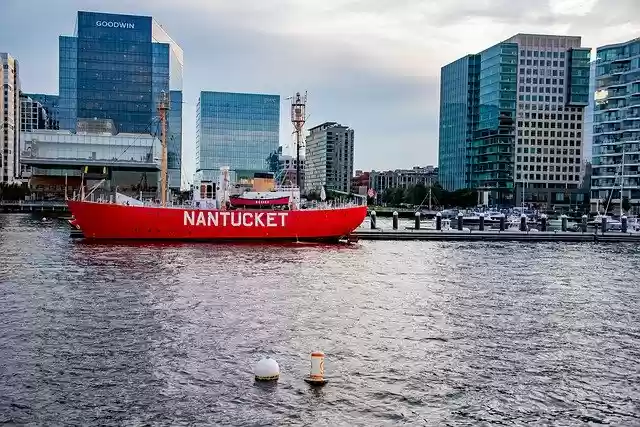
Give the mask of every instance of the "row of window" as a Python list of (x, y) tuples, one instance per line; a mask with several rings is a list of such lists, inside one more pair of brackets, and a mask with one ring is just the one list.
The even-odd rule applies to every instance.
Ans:
[(555, 131), (537, 131), (525, 129), (526, 130), (518, 130), (518, 136), (525, 136), (552, 137), (556, 137), (561, 138), (559, 137), (570, 138), (576, 138), (580, 139), (582, 136), (582, 132), (576, 132), (564, 131), (562, 134), (559, 130), (555, 135)]
[[(555, 129), (556, 127), (559, 129), (582, 129), (582, 124), (579, 122), (561, 122), (537, 121), (531, 121), (533, 122), (525, 121), (518, 121), (518, 127), (532, 128), (536, 128)], [(555, 136), (553, 133), (551, 136)]]
[(523, 57), (544, 58), (546, 55), (546, 58), (565, 58), (565, 52), (563, 51), (559, 52), (555, 51), (554, 52), (550, 51), (538, 51), (524, 50), (520, 50), (520, 56)]
[(516, 180), (524, 179), (527, 180), (550, 181), (563, 181), (561, 182), (570, 181), (580, 181), (579, 175), (555, 174), (548, 174), (550, 175), (544, 174), (524, 174), (516, 173)]
[[(561, 120), (572, 121), (577, 120), (582, 121), (582, 114), (565, 114), (547, 113), (532, 113), (526, 112), (523, 117), (526, 119), (532, 118), (531, 119), (547, 120), (551, 119), (552, 120)], [(518, 122), (520, 126), (521, 122)]]
[(525, 60), (526, 59), (520, 59), (520, 63), (519, 64), (523, 66), (525, 65), (530, 66), (539, 66), (544, 67), (542, 66), (551, 67), (564, 67), (566, 62), (562, 61), (553, 60), (555, 61), (548, 60), (544, 61), (545, 60), (533, 60), (529, 59)]
[(537, 139), (524, 139), (518, 138), (518, 145), (534, 145), (543, 146), (541, 145), (548, 146), (556, 146), (560, 147), (562, 146), (566, 147), (570, 146), (581, 147), (581, 140), (565, 140), (559, 141), (561, 140)]
[[(518, 171), (537, 171), (542, 172), (540, 171), (548, 172), (546, 171), (554, 172), (554, 166), (540, 165), (528, 165), (526, 164), (522, 165), (518, 164), (515, 169)], [(580, 166), (575, 166), (575, 171), (573, 166), (555, 166), (555, 172), (573, 172), (580, 173)]]
[(548, 148), (532, 147), (530, 148), (526, 146), (524, 147), (517, 147), (517, 153), (522, 153), (528, 154), (530, 151), (532, 155), (536, 153), (539, 154), (562, 155), (567, 156), (580, 155), (580, 149), (562, 149), (558, 148), (557, 151), (553, 148)]
[(536, 163), (542, 163), (546, 164), (553, 163), (574, 164), (572, 163), (578, 164), (582, 163), (579, 157), (575, 158), (569, 157), (564, 157), (560, 158), (556, 157), (528, 156), (516, 156), (517, 163), (529, 163), (527, 162)]
[(538, 95), (519, 95), (518, 98), (519, 101), (545, 102), (551, 102), (555, 103), (557, 102), (561, 103), (565, 101), (563, 96), (552, 96), (546, 95), (548, 96)]
[[(550, 94), (551, 93), (555, 94), (558, 93), (563, 94), (565, 88), (561, 87), (552, 87), (546, 86), (548, 87), (538, 86), (519, 86), (519, 92), (534, 93), (546, 93)], [(557, 79), (553, 79), (553, 85), (557, 85)], [(563, 84), (563, 79), (560, 79), (560, 84)], [(551, 80), (550, 78), (546, 80)]]
[(530, 110), (537, 111), (535, 110), (544, 111), (560, 111), (579, 112), (583, 110), (581, 108), (573, 107), (565, 107), (561, 105), (553, 105), (547, 104), (543, 105), (519, 103), (517, 107), (521, 110)]

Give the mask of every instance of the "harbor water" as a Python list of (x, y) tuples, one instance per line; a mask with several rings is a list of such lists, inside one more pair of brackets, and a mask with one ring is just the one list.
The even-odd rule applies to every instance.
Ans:
[[(398, 425), (640, 425), (640, 250), (634, 245), (548, 243), (366, 242), (337, 246), (302, 244), (279, 245), (153, 244), (90, 244), (70, 239), (68, 226), (62, 221), (44, 222), (30, 215), (0, 215), (0, 308), (0, 422), (18, 425), (305, 425), (349, 426)], [(277, 385), (254, 383), (253, 365), (266, 355), (276, 359), (282, 371)], [(309, 354), (317, 350), (325, 352), (325, 374), (330, 381), (324, 388), (314, 389), (303, 381), (310, 368)]]

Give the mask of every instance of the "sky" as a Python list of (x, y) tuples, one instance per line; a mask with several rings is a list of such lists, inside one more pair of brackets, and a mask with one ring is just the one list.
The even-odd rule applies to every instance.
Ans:
[(286, 150), (293, 149), (287, 97), (308, 90), (307, 127), (334, 120), (355, 130), (355, 169), (382, 170), (437, 165), (438, 149), (439, 78), (441, 67), (469, 53), (476, 53), (517, 33), (539, 33), (582, 36), (582, 46), (595, 47), (640, 37), (640, 0), (260, 0), (3, 0), (0, 4), (0, 52), (8, 52), (19, 60), (23, 92), (58, 93), (58, 35), (72, 35), (78, 10), (147, 15), (153, 16), (184, 50), (183, 171), (190, 181), (195, 168), (195, 107), (201, 90), (281, 94), (281, 144)]

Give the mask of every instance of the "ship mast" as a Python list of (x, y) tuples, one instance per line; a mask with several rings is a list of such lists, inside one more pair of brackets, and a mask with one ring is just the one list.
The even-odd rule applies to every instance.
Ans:
[(161, 203), (162, 207), (166, 207), (168, 174), (167, 147), (166, 134), (166, 115), (169, 108), (169, 104), (167, 95), (163, 90), (158, 108), (161, 125), (161, 151), (162, 149), (161, 158)]
[(306, 120), (306, 107), (307, 93), (305, 92), (304, 96), (301, 96), (300, 92), (297, 92), (291, 103), (291, 121), (295, 129), (296, 137), (296, 184), (302, 191), (301, 182), (301, 174), (300, 149), (302, 142), (301, 133)]

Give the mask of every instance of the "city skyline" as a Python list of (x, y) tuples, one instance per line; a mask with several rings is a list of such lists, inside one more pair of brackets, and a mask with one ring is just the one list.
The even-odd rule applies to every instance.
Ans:
[[(245, 1), (237, 1), (232, 4), (187, 0), (179, 4), (162, 0), (153, 2), (112, 1), (107, 4), (96, 1), (69, 1), (51, 8), (47, 1), (5, 1), (0, 19), (0, 40), (6, 41), (0, 48), (16, 57), (21, 65), (22, 90), (28, 93), (57, 93), (58, 35), (70, 33), (77, 10), (154, 16), (185, 50), (184, 109), (184, 143), (185, 175), (190, 178), (195, 168), (195, 109), (199, 91), (208, 90), (281, 94), (282, 102), (297, 90), (309, 90), (309, 126), (335, 119), (358, 131), (354, 168), (359, 169), (386, 169), (405, 168), (417, 164), (437, 164), (439, 91), (439, 67), (469, 53), (499, 42), (518, 32), (575, 35), (582, 36), (583, 45), (593, 47), (633, 39), (640, 31), (640, 25), (629, 20), (640, 13), (640, 4), (632, 0), (604, 1), (560, 1), (535, 5), (497, 0), (485, 2), (481, 6), (455, 0), (445, 4), (414, 1), (329, 1), (321, 5), (301, 5), (282, 0), (265, 7), (258, 7)], [(291, 145), (287, 106), (282, 104), (280, 143), (286, 147)], [(21, 31), (20, 26), (28, 15), (30, 31)], [(32, 10), (44, 10), (46, 18), (33, 14)]]

